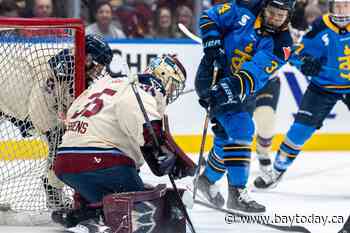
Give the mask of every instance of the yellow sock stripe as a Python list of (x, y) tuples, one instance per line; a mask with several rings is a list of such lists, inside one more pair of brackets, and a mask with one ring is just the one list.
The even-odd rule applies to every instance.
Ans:
[(242, 157), (241, 158), (237, 157), (238, 158), (225, 158), (224, 161), (246, 161), (250, 162), (251, 159), (250, 158), (246, 158)]
[(251, 149), (251, 147), (249, 146), (224, 146), (223, 149), (226, 150), (224, 149), (236, 150), (247, 149)]
[(225, 170), (218, 167), (209, 160), (207, 161), (211, 168), (216, 171), (222, 173), (226, 172), (225, 171)]
[(216, 153), (215, 153), (213, 150), (211, 154), (212, 156), (211, 157), (217, 162), (223, 165), (224, 165), (224, 161), (218, 157)]
[(283, 142), (284, 144), (291, 148), (295, 150), (301, 150), (301, 147), (295, 145), (291, 143), (288, 139), (287, 137)]
[(292, 158), (296, 158), (298, 155), (287, 154), (286, 153), (287, 157)]
[(280, 150), (279, 154), (280, 152), (280, 156), (291, 158), (296, 158), (297, 156), (298, 155), (293, 155), (286, 152), (282, 150)]
[(199, 18), (204, 19), (210, 19), (208, 15), (203, 15)]

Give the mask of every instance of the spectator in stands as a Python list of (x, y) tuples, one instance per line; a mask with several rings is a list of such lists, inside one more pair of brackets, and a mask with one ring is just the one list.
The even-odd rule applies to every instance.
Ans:
[(155, 25), (155, 37), (160, 38), (174, 38), (173, 26), (172, 19), (171, 9), (167, 7), (163, 6), (163, 7), (158, 8), (156, 12)]
[(52, 17), (53, 15), (53, 5), (52, 0), (36, 0), (34, 1), (33, 12), (33, 17)]
[(124, 0), (124, 4), (117, 8), (113, 13), (115, 18), (119, 19), (123, 26), (123, 30), (127, 36), (127, 37), (132, 38), (146, 38), (152, 36), (153, 16), (152, 12), (148, 4), (141, 1), (131, 0)]
[[(176, 12), (176, 25), (177, 23), (181, 23), (184, 25), (191, 31), (193, 31), (194, 30), (193, 25), (194, 24), (193, 19), (193, 14), (192, 10), (189, 6), (185, 5), (181, 5), (177, 7)], [(175, 37), (178, 38), (186, 38), (186, 37), (176, 26)]]
[(126, 38), (126, 37), (123, 31), (117, 28), (112, 22), (112, 7), (109, 1), (102, 1), (97, 3), (96, 8), (95, 14), (96, 22), (86, 27), (86, 34), (99, 34), (107, 38)]
[(17, 17), (19, 16), (18, 9), (16, 2), (12, 0), (3, 0), (0, 5), (0, 15), (6, 17)]
[(312, 4), (310, 4), (306, 6), (305, 11), (305, 19), (308, 25), (311, 26), (311, 25), (314, 21), (316, 19), (322, 15), (322, 13), (318, 5)]

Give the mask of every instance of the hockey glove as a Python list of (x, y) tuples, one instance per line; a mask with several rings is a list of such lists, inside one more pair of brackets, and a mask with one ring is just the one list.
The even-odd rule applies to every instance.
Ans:
[(141, 150), (143, 154), (145, 160), (153, 173), (157, 176), (162, 176), (171, 173), (176, 162), (176, 156), (168, 147), (165, 143), (165, 134), (162, 128), (162, 120), (155, 120), (151, 122), (153, 130), (155, 133), (157, 140), (159, 144), (158, 148), (156, 144), (148, 126), (144, 123), (143, 134), (145, 143)]
[(210, 93), (210, 105), (219, 105), (223, 106), (229, 104), (237, 103), (237, 100), (243, 102), (246, 96), (252, 94), (254, 89), (253, 85), (254, 85), (253, 80), (247, 72), (240, 71), (236, 73), (231, 77), (226, 77), (222, 79), (215, 85), (211, 88)]
[(205, 57), (204, 55), (203, 59), (205, 59), (207, 64), (213, 65), (216, 60), (217, 66), (218, 64), (219, 69), (223, 70), (226, 75), (228, 67), (228, 64), (227, 59), (225, 53), (220, 37), (209, 37), (203, 39), (203, 45)]
[(303, 63), (301, 66), (301, 72), (306, 76), (314, 76), (318, 75), (322, 68), (322, 65), (319, 59), (316, 59), (310, 56), (306, 56), (302, 59)]

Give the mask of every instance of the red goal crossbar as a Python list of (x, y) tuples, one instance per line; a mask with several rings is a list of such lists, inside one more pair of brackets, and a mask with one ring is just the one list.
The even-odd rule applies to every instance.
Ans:
[(75, 50), (75, 71), (75, 97), (79, 96), (85, 88), (85, 32), (84, 25), (81, 19), (71, 18), (27, 18), (5, 17), (0, 17), (0, 28), (14, 28), (23, 29), (27, 28), (32, 29), (42, 29), (46, 28), (51, 29), (73, 29), (75, 32), (74, 38)]

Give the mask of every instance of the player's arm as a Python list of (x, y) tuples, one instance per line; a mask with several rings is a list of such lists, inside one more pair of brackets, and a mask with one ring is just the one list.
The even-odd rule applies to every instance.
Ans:
[(325, 26), (320, 18), (314, 22), (309, 32), (304, 35), (301, 40), (296, 46), (295, 51), (291, 60), (293, 65), (293, 60), (298, 60), (298, 62), (294, 62), (294, 65), (298, 67), (303, 74), (307, 76), (313, 76), (318, 75), (321, 70), (323, 64), (326, 64), (327, 61), (326, 56), (326, 49), (325, 49), (329, 42), (329, 37), (320, 33), (325, 29)]
[(273, 52), (273, 45), (272, 40), (266, 39), (261, 42), (259, 46), (258, 51), (252, 58), (250, 61), (245, 62), (240, 70), (235, 73), (232, 77), (227, 77), (220, 79), (218, 83), (211, 89), (210, 93), (211, 97), (210, 96), (211, 104), (215, 105), (224, 103), (225, 104), (238, 97), (241, 101), (247, 96), (253, 95), (257, 91), (261, 89), (267, 82), (270, 76), (283, 65), (285, 64), (285, 61), (279, 58)]
[(237, 6), (234, 4), (228, 3), (223, 4), (215, 6), (206, 11), (204, 11), (200, 18), (199, 22), (200, 32), (202, 38), (205, 57), (207, 65), (212, 65), (215, 59), (222, 68), (226, 67), (227, 65), (223, 47), (223, 38), (226, 31), (232, 31), (236, 26), (238, 21)]
[(217, 66), (220, 68), (219, 77), (224, 77), (229, 75), (230, 71), (230, 67), (225, 54), (223, 46), (223, 40), (225, 31), (229, 31), (234, 29), (235, 25), (238, 21), (236, 5), (229, 3), (217, 5), (204, 12), (201, 16), (199, 24), (200, 28), (200, 32), (203, 42), (204, 55), (202, 58), (196, 74), (195, 85), (196, 92), (200, 99), (201, 106), (208, 107), (209, 91), (212, 85), (213, 75), (213, 65), (215, 60)]

